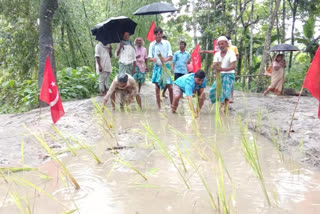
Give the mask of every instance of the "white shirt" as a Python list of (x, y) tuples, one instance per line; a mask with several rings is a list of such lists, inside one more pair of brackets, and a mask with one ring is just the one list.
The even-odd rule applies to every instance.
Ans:
[[(221, 62), (221, 68), (225, 68), (230, 67), (230, 66), (233, 62), (237, 61), (237, 60), (236, 56), (234, 52), (230, 50), (229, 49), (224, 57), (221, 57), (221, 53), (220, 51), (216, 53), (215, 53), (213, 62)], [(221, 71), (221, 73), (235, 73), (235, 70), (230, 70), (232, 71)]]
[(121, 48), (119, 56), (117, 56), (117, 51), (118, 51), (120, 47), (120, 43), (118, 43), (115, 54), (116, 57), (119, 58), (119, 62), (124, 64), (127, 65), (133, 63), (135, 60), (136, 62), (136, 56), (135, 49), (130, 45), (124, 45), (123, 48)]
[[(112, 68), (111, 61), (109, 53), (110, 48), (110, 44), (109, 44), (105, 46), (100, 42), (96, 45), (95, 50), (95, 57), (99, 57), (100, 59), (100, 63), (102, 67), (102, 71), (111, 72), (112, 72)], [(99, 66), (96, 59), (96, 71), (98, 75), (99, 73)]]

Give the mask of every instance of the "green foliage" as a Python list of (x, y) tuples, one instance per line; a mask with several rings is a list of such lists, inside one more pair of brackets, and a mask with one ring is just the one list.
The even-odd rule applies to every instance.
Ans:
[(70, 68), (66, 68), (58, 72), (57, 73), (58, 84), (60, 92), (62, 99), (66, 100), (75, 99), (87, 98), (94, 94), (98, 91), (98, 75), (92, 72), (92, 71), (89, 66), (84, 66), (76, 69)]
[(310, 61), (310, 57), (307, 55), (303, 53), (301, 54), (299, 54), (294, 61), (294, 62), (290, 71), (291, 72), (286, 72), (285, 79), (286, 81), (284, 87), (287, 88), (291, 88), (297, 90), (295, 91), (300, 91), (307, 71), (310, 65), (309, 63)]
[(13, 79), (10, 79), (1, 83), (0, 82), (1, 87), (0, 96), (0, 112), (2, 113), (6, 113), (21, 112), (29, 110), (38, 106), (38, 92), (37, 90), (38, 86), (37, 80), (25, 80), (21, 82), (17, 81)]
[[(25, 80), (21, 82), (13, 79), (7, 79), (3, 78), (0, 82), (1, 89), (0, 94), (0, 113), (7, 113), (22, 112), (30, 110), (39, 106), (38, 97), (39, 97), (38, 86), (38, 80)], [(97, 94), (98, 90), (98, 75), (92, 72), (89, 66), (84, 66), (76, 69), (70, 68), (66, 68), (61, 70), (57, 72), (57, 76), (59, 89), (60, 94), (63, 101), (67, 100), (76, 99), (82, 99), (91, 97), (93, 95)], [(112, 74), (112, 80), (113, 78), (115, 74)]]

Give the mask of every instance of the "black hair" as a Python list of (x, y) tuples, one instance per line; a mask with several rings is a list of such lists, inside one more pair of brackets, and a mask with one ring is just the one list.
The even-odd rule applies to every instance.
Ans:
[(159, 31), (162, 35), (163, 31), (160, 27), (155, 27), (154, 30), (154, 34), (157, 34)]
[(231, 40), (231, 37), (230, 36), (226, 36), (227, 39), (230, 40)]
[(167, 40), (167, 36), (163, 35), (162, 38), (163, 39)]
[(118, 82), (120, 82), (124, 83), (128, 81), (128, 75), (125, 73), (122, 73), (118, 74), (118, 78), (117, 76)]
[(182, 42), (184, 45), (185, 48), (186, 46), (186, 42), (184, 41), (180, 41), (180, 45)]
[(195, 78), (204, 79), (205, 77), (205, 72), (202, 70), (198, 70), (195, 74), (194, 78), (195, 76)]

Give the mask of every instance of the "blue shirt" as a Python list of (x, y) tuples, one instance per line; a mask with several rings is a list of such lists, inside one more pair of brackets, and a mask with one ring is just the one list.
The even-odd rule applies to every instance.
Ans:
[(173, 62), (175, 66), (174, 69), (174, 73), (178, 73), (185, 74), (187, 73), (187, 63), (190, 58), (190, 54), (188, 52), (184, 51), (185, 52), (178, 51), (173, 55), (173, 59), (172, 62)]
[(205, 88), (206, 86), (207, 81), (206, 77), (201, 85), (196, 85), (194, 79), (195, 74), (193, 73), (189, 74), (184, 75), (173, 82), (178, 86), (179, 86), (182, 91), (187, 95), (185, 96), (192, 96), (193, 92), (201, 88)]
[(169, 41), (165, 40), (162, 39), (158, 44), (155, 39), (153, 42), (152, 41), (149, 47), (149, 53), (148, 58), (156, 58), (157, 60), (155, 64), (161, 66), (162, 64), (158, 56), (159, 51), (160, 52), (163, 58), (167, 58), (168, 56), (172, 56), (172, 54), (171, 45)]

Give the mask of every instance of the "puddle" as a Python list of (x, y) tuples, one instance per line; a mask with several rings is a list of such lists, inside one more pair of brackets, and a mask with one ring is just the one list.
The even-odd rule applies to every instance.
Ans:
[[(217, 146), (222, 155), (224, 164), (230, 174), (231, 182), (224, 169), (223, 174), (226, 199), (230, 209), (230, 213), (259, 214), (279, 214), (288, 213), (293, 214), (304, 213), (313, 214), (320, 213), (320, 175), (318, 171), (313, 171), (297, 163), (285, 155), (283, 159), (273, 144), (261, 136), (257, 136), (257, 144), (260, 162), (270, 200), (271, 206), (267, 203), (260, 183), (250, 166), (246, 161), (241, 145), (241, 137), (237, 120), (231, 119), (225, 122), (225, 128), (215, 128), (215, 121), (213, 115), (208, 113), (202, 114), (198, 122), (202, 140), (196, 137), (192, 119), (164, 112), (150, 111), (146, 113), (133, 112), (129, 115), (125, 113), (114, 112), (114, 126), (119, 132), (118, 139), (120, 146), (127, 146), (127, 148), (111, 151), (105, 151), (111, 145), (115, 145), (114, 139), (109, 138), (101, 140), (93, 150), (104, 163), (99, 165), (86, 151), (78, 151), (77, 156), (67, 155), (61, 159), (82, 188), (75, 190), (59, 171), (54, 163), (50, 161), (40, 167), (40, 171), (50, 176), (50, 180), (41, 178), (39, 172), (32, 172), (16, 173), (11, 176), (17, 179), (25, 178), (44, 190), (55, 198), (55, 200), (29, 187), (24, 187), (9, 181), (8, 185), (0, 178), (0, 213), (7, 214), (21, 213), (7, 191), (17, 192), (24, 202), (30, 206), (33, 214), (39, 213), (54, 214), (77, 208), (80, 214), (127, 214), (200, 213), (220, 213), (212, 208), (208, 190), (217, 202), (218, 191), (216, 178), (220, 175), (219, 164), (213, 152), (213, 145)], [(169, 159), (158, 144), (154, 144), (141, 133), (147, 133), (141, 122), (148, 124), (167, 149)], [(182, 162), (176, 144), (183, 156), (192, 159), (190, 164), (185, 157)], [(185, 135), (184, 139), (173, 132), (171, 127)], [(191, 189), (187, 188), (177, 169), (178, 168)], [(255, 133), (249, 132), (249, 140), (255, 138)], [(134, 170), (137, 170), (147, 178), (146, 180)]]

